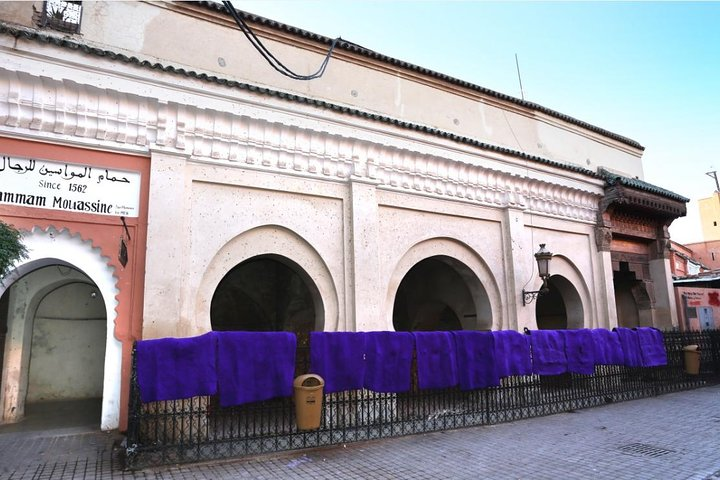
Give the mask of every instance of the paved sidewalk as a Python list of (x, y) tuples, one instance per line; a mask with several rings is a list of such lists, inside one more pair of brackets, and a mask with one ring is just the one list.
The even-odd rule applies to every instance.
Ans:
[(480, 427), (359, 443), (307, 451), (299, 451), (202, 464), (161, 467), (134, 472), (121, 472), (113, 444), (119, 437), (99, 432), (82, 433), (64, 432), (54, 437), (45, 432), (5, 433), (0, 428), (0, 479), (168, 479), (273, 479), (277, 478), (346, 479), (558, 479), (668, 479), (701, 480), (720, 479), (720, 385), (701, 389), (493, 426)]

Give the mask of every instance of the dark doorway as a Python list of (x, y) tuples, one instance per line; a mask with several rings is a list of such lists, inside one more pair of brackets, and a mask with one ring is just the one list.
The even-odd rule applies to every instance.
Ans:
[(548, 280), (548, 292), (537, 297), (536, 304), (536, 319), (538, 329), (575, 329), (584, 327), (584, 312), (581, 298), (574, 285), (566, 278), (560, 275), (553, 275)]
[(614, 287), (618, 326), (630, 328), (641, 326), (648, 326), (652, 325), (652, 320), (651, 301), (643, 281), (636, 278), (636, 274), (628, 268), (627, 262), (620, 262), (620, 270), (613, 272)]
[(313, 285), (309, 278), (297, 265), (285, 258), (273, 256), (261, 256), (244, 261), (232, 269), (220, 282), (213, 296), (211, 306), (211, 321), (212, 329), (218, 331), (273, 331), (308, 332), (314, 330), (316, 325), (316, 309), (314, 297), (308, 284)]
[(393, 315), (393, 326), (396, 331), (440, 331), (463, 330), (463, 319), (471, 324), (476, 324), (476, 311), (473, 298), (463, 276), (452, 265), (460, 262), (447, 258), (438, 256), (424, 259), (411, 268), (400, 283), (394, 302)]
[(537, 325), (539, 330), (549, 330), (568, 329), (566, 307), (562, 296), (555, 283), (548, 281), (548, 292), (538, 296), (537, 300), (536, 311)]

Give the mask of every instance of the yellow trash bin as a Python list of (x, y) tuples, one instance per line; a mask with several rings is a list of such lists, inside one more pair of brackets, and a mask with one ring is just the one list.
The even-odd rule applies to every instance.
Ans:
[(686, 373), (693, 375), (698, 375), (700, 368), (700, 353), (698, 345), (688, 345), (683, 347), (685, 368)]
[(318, 429), (320, 425), (323, 396), (324, 380), (319, 375), (311, 374), (297, 376), (293, 383), (296, 420), (298, 430), (311, 430)]

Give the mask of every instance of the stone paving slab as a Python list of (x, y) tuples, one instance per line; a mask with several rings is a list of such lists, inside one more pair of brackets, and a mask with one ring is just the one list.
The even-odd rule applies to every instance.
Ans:
[(17, 433), (0, 433), (0, 479), (16, 480), (75, 479), (307, 479), (477, 479), (541, 479), (576, 478), (624, 480), (651, 479), (708, 480), (720, 479), (720, 385), (700, 389), (504, 424), (357, 443), (306, 451), (299, 451), (199, 464), (160, 467), (133, 472), (121, 471), (117, 435), (98, 432), (49, 436), (49, 432)]

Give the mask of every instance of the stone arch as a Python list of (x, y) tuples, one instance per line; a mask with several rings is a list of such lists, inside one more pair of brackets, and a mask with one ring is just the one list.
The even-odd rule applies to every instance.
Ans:
[[(550, 266), (551, 276), (548, 281), (550, 290), (549, 295), (555, 295), (562, 300), (565, 311), (566, 321), (564, 328), (572, 329), (589, 328), (594, 325), (594, 319), (592, 315), (590, 290), (576, 266), (565, 256), (555, 254), (552, 259)], [(548, 302), (550, 297), (541, 295), (536, 301), (536, 327), (540, 328), (537, 316), (538, 308), (543, 309), (543, 302)]]
[(200, 282), (197, 295), (196, 315), (199, 333), (212, 330), (210, 314), (212, 299), (219, 284), (232, 269), (243, 262), (256, 257), (271, 257), (277, 259), (287, 259), (286, 263), (293, 266), (309, 288), (315, 305), (315, 330), (338, 330), (339, 316), (339, 301), (335, 284), (329, 269), (319, 253), (306, 240), (296, 233), (284, 227), (276, 225), (266, 225), (243, 232), (226, 243), (213, 257), (206, 269)]
[(478, 253), (464, 243), (451, 238), (439, 237), (421, 241), (408, 249), (395, 266), (388, 283), (385, 301), (385, 328), (393, 331), (393, 308), (396, 296), (401, 283), (411, 269), (424, 260), (433, 258), (444, 263), (452, 268), (461, 277), (468, 288), (474, 304), (477, 317), (474, 322), (466, 320), (463, 324), (463, 328), (484, 330), (499, 329), (501, 325), (500, 318), (501, 293), (496, 280), (490, 269)]
[[(0, 295), (23, 277), (50, 265), (66, 266), (76, 270), (93, 282), (104, 300), (106, 317), (105, 352), (103, 371), (102, 404), (100, 424), (103, 431), (119, 427), (122, 354), (122, 344), (114, 337), (118, 289), (113, 267), (109, 265), (109, 258), (102, 255), (100, 249), (93, 246), (91, 240), (84, 240), (77, 234), (73, 235), (66, 229), (58, 230), (51, 226), (45, 230), (35, 227), (31, 232), (23, 232), (23, 241), (28, 251), (28, 258), (18, 263), (13, 271), (5, 277), (0, 285)], [(28, 366), (30, 350), (28, 333), (33, 331), (27, 316), (23, 321), (8, 325), (8, 339), (5, 351), (7, 355), (2, 374), (3, 390), (0, 400), (4, 419), (8, 421), (20, 420), (24, 411), (24, 393), (23, 384), (27, 384)], [(27, 312), (34, 312), (40, 302), (50, 291), (63, 285), (63, 280), (50, 280), (33, 292), (27, 291), (29, 303)], [(17, 335), (18, 342), (14, 343), (9, 340), (12, 335)]]

